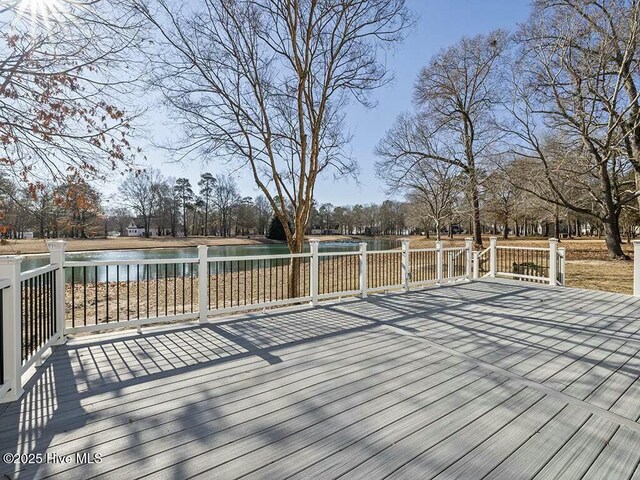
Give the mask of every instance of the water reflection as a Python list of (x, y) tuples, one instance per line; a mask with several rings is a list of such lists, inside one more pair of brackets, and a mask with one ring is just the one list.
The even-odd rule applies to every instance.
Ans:
[[(161, 278), (197, 275), (197, 264), (179, 263), (174, 265), (131, 265), (68, 268), (66, 272), (67, 281), (84, 282), (105, 281), (120, 282)], [(68, 261), (126, 261), (156, 259), (192, 259), (197, 257), (197, 247), (185, 247), (181, 248), (169, 248), (126, 250), (112, 250), (68, 253), (66, 257)], [(268, 245), (243, 245), (211, 246), (209, 250), (209, 257), (217, 257), (284, 254), (289, 253), (287, 246), (283, 244), (272, 244)], [(359, 247), (357, 242), (320, 242), (320, 251), (356, 251)], [(400, 247), (400, 240), (376, 239), (366, 241), (368, 250), (388, 250)], [(27, 255), (22, 263), (22, 272), (49, 264), (49, 255), (32, 256)], [(268, 267), (272, 261), (256, 260), (235, 262), (232, 268), (240, 270)], [(287, 265), (289, 260), (278, 260), (278, 265)], [(305, 244), (305, 251), (309, 251), (309, 245)]]

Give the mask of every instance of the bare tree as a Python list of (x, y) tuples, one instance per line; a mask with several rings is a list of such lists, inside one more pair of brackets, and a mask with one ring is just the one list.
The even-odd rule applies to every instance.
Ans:
[[(303, 249), (304, 233), (310, 217), (314, 190), (318, 175), (329, 168), (339, 175), (353, 173), (356, 166), (344, 148), (348, 141), (343, 122), (345, 104), (351, 97), (368, 106), (368, 93), (389, 80), (384, 63), (378, 61), (378, 50), (398, 41), (409, 20), (403, 0), (346, 0), (338, 2), (275, 0), (203, 0), (183, 10), (169, 0), (140, 0), (139, 9), (160, 34), (162, 51), (159, 55), (160, 68), (156, 83), (163, 88), (167, 102), (174, 109), (189, 135), (182, 146), (184, 152), (198, 150), (206, 155), (216, 153), (218, 158), (232, 160), (249, 169), (255, 182), (284, 226), (290, 252), (298, 253)], [(300, 279), (291, 277), (290, 284), (292, 295), (297, 293)], [(292, 275), (297, 275), (297, 260), (292, 263)]]
[(256, 222), (257, 220), (256, 229), (258, 234), (263, 235), (266, 233), (267, 226), (271, 215), (271, 206), (268, 201), (263, 195), (259, 195), (254, 199), (254, 204), (256, 211)]
[(489, 158), (503, 134), (497, 126), (496, 113), (503, 91), (500, 75), (501, 60), (508, 43), (508, 36), (500, 30), (487, 35), (463, 39), (457, 44), (436, 54), (419, 75), (414, 95), (416, 114), (401, 116), (379, 144), (376, 152), (389, 164), (396, 162), (405, 164), (409, 161), (419, 162), (424, 160), (449, 164), (461, 170), (468, 177), (468, 191), (470, 200), (474, 241), (477, 246), (482, 246), (480, 211), (480, 191), (478, 170), (483, 161)]
[[(438, 162), (420, 155), (385, 155), (384, 151), (380, 151), (382, 159), (376, 163), (376, 170), (378, 177), (382, 179), (387, 186), (389, 193), (403, 193), (411, 203), (417, 202), (422, 204), (421, 208), (413, 210), (414, 215), (419, 211), (430, 220), (424, 224), (432, 223), (439, 241), (443, 222), (451, 217), (456, 198), (460, 192), (466, 189), (465, 177), (461, 175), (462, 171), (458, 166), (448, 162)], [(400, 121), (410, 121), (414, 120), (403, 116)]]
[(163, 183), (163, 178), (159, 171), (155, 169), (151, 169), (138, 173), (130, 173), (120, 185), (119, 190), (127, 206), (133, 210), (138, 215), (142, 221), (145, 229), (145, 236), (149, 238), (150, 234), (151, 220), (156, 213), (160, 199), (160, 194)]
[(174, 188), (174, 194), (179, 202), (179, 206), (182, 211), (183, 229), (183, 236), (187, 237), (189, 232), (188, 225), (188, 210), (193, 206), (194, 194), (189, 179), (185, 178), (178, 178), (175, 183)]
[(231, 235), (231, 223), (232, 213), (234, 208), (241, 198), (238, 192), (237, 186), (233, 178), (228, 175), (217, 175), (215, 180), (213, 196), (213, 200), (219, 219), (219, 223), (220, 235), (227, 237)]
[[(602, 89), (590, 92), (598, 97), (603, 106), (619, 124), (624, 141), (624, 150), (635, 171), (636, 190), (640, 189), (640, 3), (636, 0), (599, 0), (586, 2), (573, 0), (536, 0), (536, 15), (552, 18), (556, 24), (563, 26), (564, 44), (578, 51), (583, 61), (595, 66), (604, 67), (592, 69), (591, 76), (602, 75), (611, 79), (608, 83), (616, 86), (607, 91)], [(586, 44), (584, 38), (588, 35), (593, 40)], [(573, 28), (565, 28), (569, 24)]]
[(204, 236), (209, 236), (209, 214), (210, 208), (213, 202), (213, 197), (216, 180), (211, 173), (206, 172), (201, 174), (201, 178), (197, 183), (200, 188), (199, 194), (202, 201), (204, 212), (204, 228), (203, 232)]
[(124, 3), (90, 0), (48, 2), (4, 2), (5, 6), (0, 7), (0, 145), (0, 175), (18, 177), (35, 191), (49, 181), (63, 180), (70, 174), (94, 179), (116, 168), (130, 169), (135, 151), (129, 142), (131, 116), (124, 111), (122, 99), (131, 87), (136, 76), (130, 48), (140, 42), (141, 22)]
[(515, 99), (512, 111), (515, 126), (513, 130), (517, 154), (537, 161), (540, 167), (538, 179), (546, 183), (547, 188), (534, 188), (527, 190), (552, 203), (603, 223), (606, 243), (611, 258), (628, 258), (622, 250), (618, 219), (624, 205), (635, 201), (639, 194), (633, 182), (629, 182), (627, 173), (632, 166), (624, 122), (617, 109), (618, 102), (624, 102), (625, 92), (618, 75), (612, 74), (610, 58), (600, 48), (601, 38), (557, 11), (536, 11), (534, 20), (523, 26), (517, 36), (520, 52), (512, 84)]

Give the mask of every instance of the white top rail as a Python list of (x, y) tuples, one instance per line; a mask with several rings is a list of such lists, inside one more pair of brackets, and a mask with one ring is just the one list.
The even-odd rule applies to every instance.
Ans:
[(437, 248), (421, 248), (419, 249), (409, 249), (409, 252), (437, 252)]
[(360, 255), (361, 252), (357, 250), (353, 250), (355, 251), (351, 251), (329, 252), (319, 252), (318, 255), (320, 257), (347, 256), (352, 255), (352, 256), (356, 255)]
[(519, 250), (540, 251), (547, 252), (551, 249), (548, 248), (540, 247), (532, 247), (512, 246), (496, 246), (497, 249), (508, 250)]
[(20, 276), (21, 281), (23, 281), (36, 277), (36, 276), (48, 273), (57, 269), (59, 265), (51, 264), (46, 266), (40, 267), (27, 271), (21, 273)]
[(133, 259), (111, 260), (78, 261), (65, 261), (65, 267), (86, 267), (105, 266), (128, 265), (142, 265), (165, 264), (185, 264), (198, 263), (198, 258), (188, 257), (190, 258), (172, 259)]
[(267, 260), (280, 259), (303, 258), (308, 258), (313, 255), (310, 253), (302, 253), (298, 254), (288, 254), (266, 255), (253, 255), (249, 256), (245, 255), (237, 256), (231, 256), (211, 257), (207, 258), (209, 263), (214, 263), (228, 261), (256, 260)]
[(396, 250), (367, 250), (367, 254), (398, 254), (402, 253), (402, 250), (398, 249)]

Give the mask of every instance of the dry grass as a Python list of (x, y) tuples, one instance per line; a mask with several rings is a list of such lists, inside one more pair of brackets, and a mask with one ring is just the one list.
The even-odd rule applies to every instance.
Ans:
[[(567, 255), (566, 270), (566, 282), (568, 286), (621, 293), (631, 294), (633, 289), (633, 263), (629, 261), (609, 260), (604, 240), (590, 237), (585, 238), (563, 239), (559, 245), (566, 248)], [(535, 247), (548, 247), (548, 240), (543, 238), (519, 238), (513, 237), (506, 240), (498, 237), (498, 245), (530, 246)], [(422, 237), (410, 237), (410, 244), (412, 248), (426, 248), (435, 246), (435, 240)], [(452, 240), (443, 238), (444, 246), (464, 244), (464, 237), (456, 237)], [(632, 255), (633, 245), (624, 243), (623, 248), (626, 253)], [(489, 236), (483, 238), (484, 247), (489, 246)]]
[[(262, 236), (253, 235), (249, 237), (226, 238), (218, 237), (191, 237), (187, 238), (161, 237), (150, 238), (136, 237), (117, 237), (90, 239), (67, 239), (67, 245), (66, 250), (70, 252), (85, 251), (116, 250), (188, 247), (195, 247), (199, 245), (219, 246), (230, 245), (255, 245), (281, 243), (276, 241), (269, 240)], [(8, 240), (6, 244), (0, 245), (0, 254), (9, 255), (43, 253), (48, 252), (45, 239), (28, 239), (26, 240)]]

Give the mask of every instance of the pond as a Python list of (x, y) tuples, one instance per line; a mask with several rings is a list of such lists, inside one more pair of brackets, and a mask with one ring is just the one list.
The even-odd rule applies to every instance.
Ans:
[[(129, 260), (160, 259), (188, 259), (197, 257), (197, 247), (180, 247), (175, 248), (138, 249), (134, 250), (112, 250), (77, 252), (68, 252), (65, 258), (70, 261), (106, 261)], [(282, 244), (267, 244), (263, 245), (239, 245), (213, 246), (209, 247), (209, 257), (216, 257), (284, 254), (289, 253), (287, 245)], [(341, 242), (320, 242), (320, 251), (356, 251), (359, 247), (359, 242), (339, 241)], [(368, 250), (386, 250), (398, 248), (402, 245), (399, 240), (391, 239), (372, 239), (366, 241)], [(49, 264), (49, 255), (26, 255), (22, 263), (22, 272)], [(309, 245), (305, 243), (305, 251), (309, 251)]]

